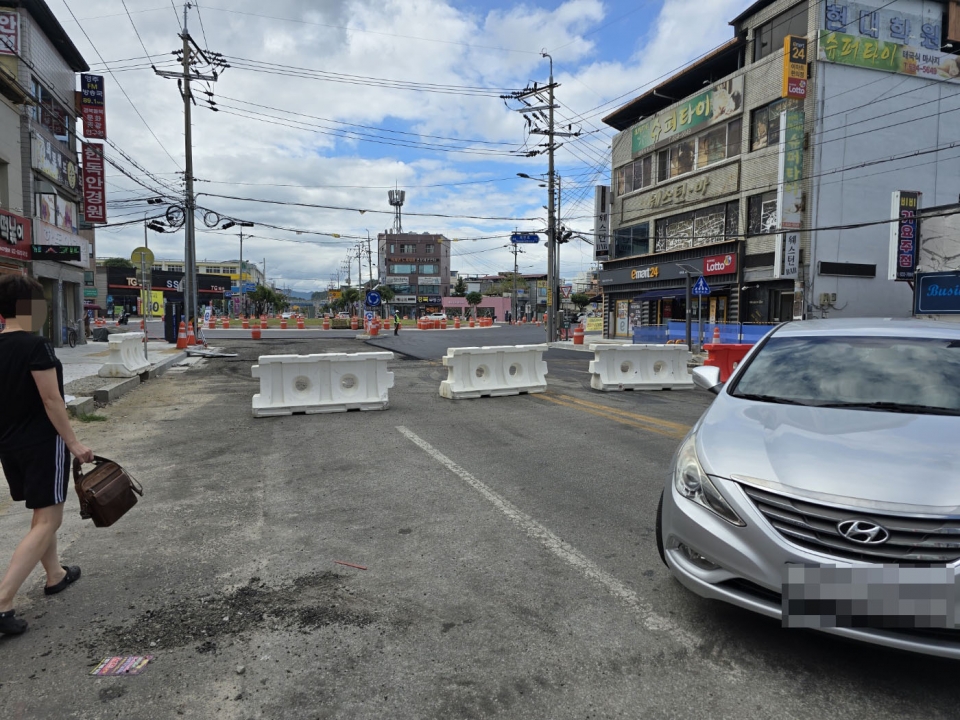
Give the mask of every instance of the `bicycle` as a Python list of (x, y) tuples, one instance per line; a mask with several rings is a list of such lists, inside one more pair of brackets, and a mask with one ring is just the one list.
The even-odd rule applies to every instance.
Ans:
[(78, 340), (80, 327), (83, 321), (79, 319), (72, 323), (68, 323), (64, 328), (66, 332), (66, 341), (70, 348), (75, 348)]

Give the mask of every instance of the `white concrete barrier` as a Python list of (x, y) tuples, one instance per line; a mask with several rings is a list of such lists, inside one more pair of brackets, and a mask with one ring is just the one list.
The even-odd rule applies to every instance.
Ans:
[(655, 390), (687, 388), (693, 388), (692, 377), (688, 371), (687, 364), (692, 355), (685, 345), (660, 345), (646, 344), (624, 345), (594, 344), (589, 347), (596, 354), (589, 366), (592, 389), (604, 391), (633, 390)]
[(447, 379), (441, 382), (439, 392), (441, 396), (450, 399), (462, 399), (516, 395), (523, 393), (541, 393), (546, 391), (547, 364), (542, 358), (543, 352), (547, 350), (547, 344), (534, 345), (450, 348), (442, 360), (448, 371)]
[(260, 392), (253, 396), (253, 417), (342, 412), (350, 410), (382, 410), (388, 408), (388, 392), (394, 382), (394, 374), (387, 371), (387, 362), (394, 359), (393, 352), (370, 352), (353, 354), (339, 353), (304, 355), (259, 356), (258, 365), (252, 366), (252, 376), (260, 378)]
[(147, 370), (150, 365), (145, 356), (143, 341), (143, 333), (136, 332), (111, 334), (108, 339), (109, 355), (107, 361), (98, 371), (99, 377), (112, 378), (129, 378), (134, 377)]

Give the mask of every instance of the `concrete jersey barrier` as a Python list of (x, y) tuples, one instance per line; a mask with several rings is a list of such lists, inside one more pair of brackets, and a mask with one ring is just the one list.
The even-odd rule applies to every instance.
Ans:
[(138, 332), (111, 334), (108, 339), (109, 355), (107, 361), (98, 372), (98, 376), (106, 378), (129, 378), (137, 376), (148, 369), (150, 365), (146, 358), (143, 343), (143, 334)]
[(440, 383), (439, 393), (442, 397), (450, 399), (464, 399), (516, 395), (524, 393), (541, 393), (546, 391), (547, 365), (542, 356), (547, 349), (547, 344), (534, 345), (449, 348), (442, 364), (448, 368), (448, 378)]
[(658, 390), (693, 387), (692, 377), (686, 367), (692, 356), (685, 345), (662, 345), (654, 344), (622, 345), (594, 344), (589, 347), (596, 355), (589, 365), (592, 389), (603, 391), (636, 390)]
[(382, 410), (388, 407), (388, 392), (394, 382), (394, 373), (387, 371), (387, 362), (394, 359), (393, 352), (349, 353), (259, 356), (258, 365), (252, 366), (252, 376), (260, 379), (260, 392), (253, 396), (252, 406), (254, 417), (343, 412), (350, 410)]

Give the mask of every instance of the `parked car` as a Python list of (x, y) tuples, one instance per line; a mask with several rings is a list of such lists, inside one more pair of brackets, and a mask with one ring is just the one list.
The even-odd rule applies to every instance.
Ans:
[[(853, 639), (923, 653), (960, 659), (960, 631), (952, 624), (959, 608), (953, 592), (960, 556), (960, 325), (931, 321), (859, 319), (794, 322), (778, 326), (757, 343), (724, 384), (716, 367), (695, 368), (694, 383), (718, 395), (680, 445), (657, 510), (656, 531), (659, 554), (678, 581), (694, 592), (782, 620), (785, 627), (811, 627)], [(928, 617), (897, 597), (933, 601)], [(869, 599), (869, 603), (849, 603), (851, 597)]]
[(445, 313), (440, 312), (436, 313), (432, 313), (425, 316), (429, 320), (435, 321), (446, 320), (447, 316)]
[(297, 316), (296, 315), (296, 314), (292, 312), (284, 312), (281, 314), (281, 318), (285, 319), (289, 319)]
[(339, 312), (336, 314), (336, 318), (341, 319), (350, 319), (351, 315), (347, 312)]

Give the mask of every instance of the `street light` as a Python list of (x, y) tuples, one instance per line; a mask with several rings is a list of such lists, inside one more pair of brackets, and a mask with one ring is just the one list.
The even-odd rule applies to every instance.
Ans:
[(238, 274), (238, 291), (240, 294), (240, 315), (245, 314), (245, 295), (243, 291), (244, 284), (243, 277), (244, 266), (243, 265), (243, 227), (253, 227), (255, 223), (236, 220), (230, 220), (222, 225), (222, 229), (229, 229), (235, 226), (240, 227), (239, 237), (240, 241), (240, 252)]

